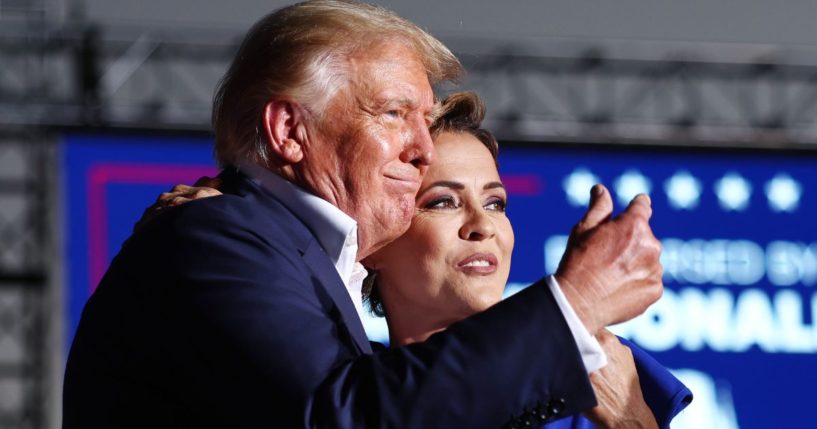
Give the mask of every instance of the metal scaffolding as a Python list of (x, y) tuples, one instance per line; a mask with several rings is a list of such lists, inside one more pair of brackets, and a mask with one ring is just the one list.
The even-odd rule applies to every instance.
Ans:
[[(57, 426), (59, 421), (59, 381), (62, 370), (61, 300), (58, 280), (61, 267), (57, 251), (56, 216), (56, 157), (52, 134), (39, 126), (18, 126), (2, 120), (0, 124), (0, 427), (11, 429), (36, 429)], [(48, 97), (52, 78), (48, 65), (53, 55), (40, 41), (47, 39), (46, 22), (51, 21), (59, 7), (59, 0), (0, 0), (0, 98), (4, 107), (17, 105), (17, 115), (23, 115), (28, 103), (18, 97), (23, 94), (32, 99)]]
[(38, 141), (42, 136), (25, 133), (14, 135), (2, 135), (0, 148), (0, 208), (0, 316), (0, 428), (41, 428), (47, 425), (51, 411), (59, 397), (54, 391), (55, 372), (61, 372), (61, 364), (55, 364), (53, 357), (60, 341), (55, 319), (60, 314), (53, 285), (55, 251), (54, 236), (51, 226), (53, 191), (55, 187), (53, 146)]
[(745, 55), (738, 61), (710, 61), (699, 52), (669, 50), (642, 58), (613, 57), (603, 49), (591, 47), (561, 56), (536, 56), (515, 51), (513, 47), (506, 47), (466, 57), (471, 76), (467, 86), (475, 88), (485, 96), (491, 113), (486, 124), (504, 139), (531, 141), (549, 141), (734, 146), (793, 147), (817, 143), (817, 123), (814, 119), (817, 106), (817, 67), (811, 61), (789, 62), (789, 55), (769, 56), (764, 48), (752, 56)]
[[(784, 49), (765, 46), (698, 46), (650, 45), (650, 49), (614, 45), (539, 41), (535, 43), (453, 40), (448, 43), (459, 53), (469, 72), (463, 86), (483, 94), (490, 112), (487, 123), (501, 138), (527, 141), (628, 142), (766, 146), (787, 146), (817, 143), (817, 123), (812, 118), (817, 108), (817, 51)], [(23, 25), (3, 25), (0, 36), (0, 126), (77, 127), (194, 131), (208, 131), (212, 92), (234, 54), (241, 34), (237, 32), (126, 29), (74, 24), (55, 26), (27, 23)]]

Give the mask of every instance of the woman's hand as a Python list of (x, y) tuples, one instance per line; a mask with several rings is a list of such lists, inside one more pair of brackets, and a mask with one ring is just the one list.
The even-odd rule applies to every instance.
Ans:
[(204, 176), (198, 179), (193, 186), (178, 184), (173, 187), (170, 192), (164, 192), (157, 198), (156, 202), (145, 210), (141, 218), (134, 226), (134, 232), (146, 224), (162, 211), (167, 208), (183, 204), (196, 199), (205, 198), (223, 194), (218, 189), (221, 185), (221, 179)]
[(608, 358), (608, 364), (600, 370), (591, 374), (590, 377), (599, 405), (584, 413), (598, 428), (644, 428), (657, 429), (658, 425), (651, 411), (644, 400), (631, 350), (627, 347), (621, 344), (615, 335), (605, 329), (596, 336)]

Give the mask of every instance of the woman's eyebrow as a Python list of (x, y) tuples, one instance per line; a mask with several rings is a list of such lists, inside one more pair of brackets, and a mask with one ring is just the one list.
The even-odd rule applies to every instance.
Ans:
[(449, 188), (459, 190), (465, 189), (465, 185), (459, 182), (456, 182), (452, 180), (439, 180), (432, 183), (426, 187), (426, 189), (437, 188), (437, 187), (444, 188)]
[(443, 180), (437, 181), (430, 184), (425, 188), (419, 192), (419, 196), (425, 193), (429, 190), (436, 187), (443, 187), (452, 189), (457, 190), (464, 190), (466, 186), (462, 183), (454, 181)]
[[(463, 183), (455, 181), (442, 180), (431, 183), (419, 193), (422, 194), (431, 189), (437, 187), (443, 187), (452, 189), (457, 190), (464, 190), (465, 186)], [(505, 189), (504, 185), (500, 181), (495, 181), (484, 184), (483, 190), (496, 189), (500, 188)]]

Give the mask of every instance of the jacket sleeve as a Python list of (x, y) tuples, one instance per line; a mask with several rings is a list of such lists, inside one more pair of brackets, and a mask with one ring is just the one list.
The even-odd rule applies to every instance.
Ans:
[[(312, 422), (320, 426), (333, 426), (332, 422), (342, 420), (345, 415), (360, 416), (355, 419), (372, 427), (446, 427), (497, 428), (506, 423), (523, 426), (526, 421), (537, 424), (575, 413), (595, 405), (595, 399), (575, 344), (545, 284), (537, 284), (484, 312), (455, 324), (424, 342), (387, 350), (347, 362), (325, 380), (313, 401)], [(375, 400), (361, 396), (358, 403), (345, 409), (332, 400), (346, 390), (347, 383), (360, 383), (360, 387), (372, 384)], [(551, 333), (554, 328), (562, 332)]]
[(631, 349), (639, 377), (640, 386), (645, 400), (652, 411), (660, 428), (668, 429), (673, 418), (690, 404), (693, 398), (692, 392), (678, 379), (648, 353), (627, 339), (619, 337), (620, 342)]

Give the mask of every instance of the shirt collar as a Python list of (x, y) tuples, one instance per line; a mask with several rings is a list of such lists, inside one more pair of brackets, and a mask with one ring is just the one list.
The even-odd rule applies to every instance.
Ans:
[(247, 162), (239, 164), (239, 169), (251, 179), (271, 192), (310, 229), (318, 242), (330, 258), (350, 296), (359, 316), (364, 319), (361, 290), (362, 282), (366, 275), (366, 269), (357, 260), (358, 246), (356, 221), (338, 208), (327, 201), (306, 191), (276, 174), (256, 164)]
[(310, 229), (321, 246), (335, 264), (340, 261), (342, 252), (354, 249), (353, 263), (357, 255), (357, 222), (338, 208), (327, 201), (302, 189), (298, 186), (261, 166), (250, 162), (240, 163), (238, 168), (256, 182), (270, 191)]

